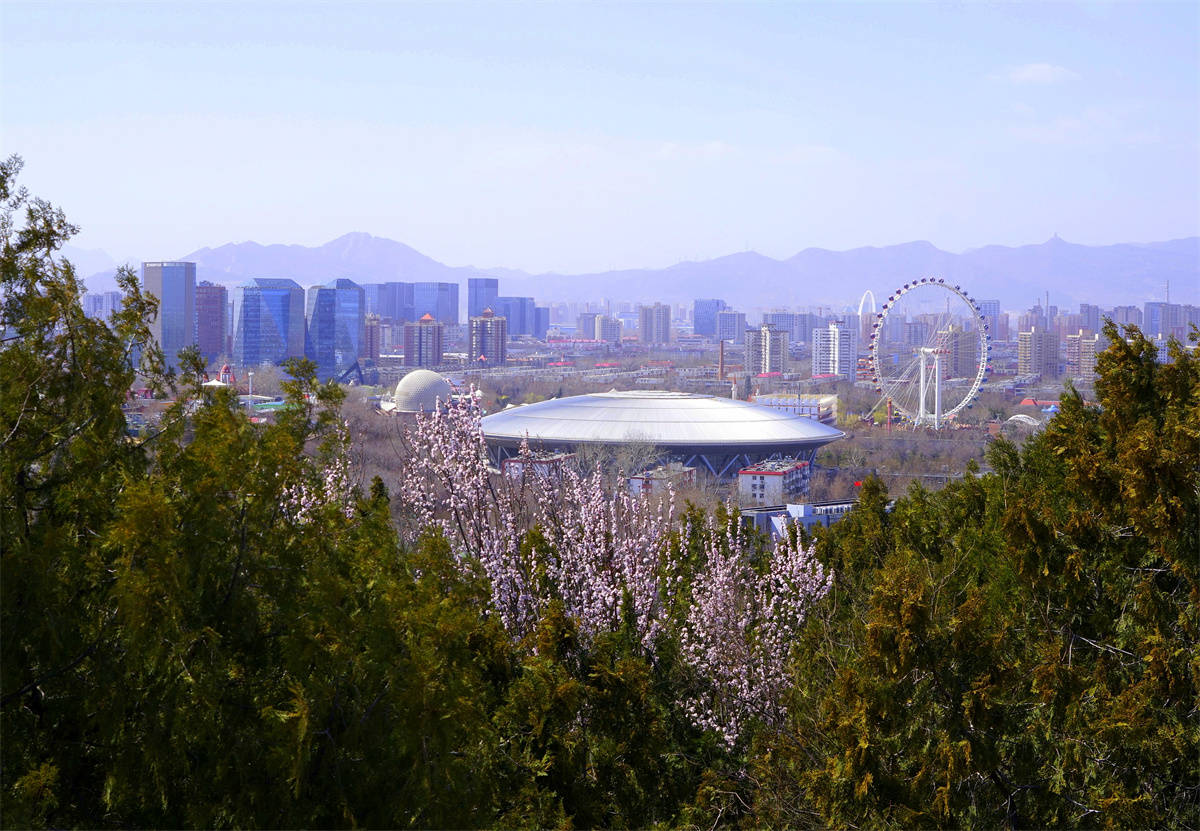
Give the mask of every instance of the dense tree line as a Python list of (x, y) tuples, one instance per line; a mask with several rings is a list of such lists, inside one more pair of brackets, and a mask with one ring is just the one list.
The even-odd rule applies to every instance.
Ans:
[[(870, 479), (856, 511), (812, 541), (769, 545), (728, 518), (685, 509), (665, 525), (631, 502), (609, 508), (585, 478), (568, 486), (590, 503), (557, 515), (539, 498), (514, 501), (475, 474), (470, 457), (435, 440), (424, 446), (458, 466), (452, 482), (350, 482), (339, 389), (316, 384), (303, 362), (290, 366), (289, 407), (270, 425), (252, 425), (227, 395), (205, 395), (196, 361), (167, 375), (146, 326), (155, 306), (124, 272), (125, 308), (107, 325), (82, 315), (78, 277), (54, 252), (74, 231), (61, 212), (16, 188), (18, 160), (2, 165), (3, 229), (0, 389), (0, 820), (6, 826), (809, 826), (1200, 826), (1197, 629), (1200, 624), (1200, 366), (1178, 346), (1164, 365), (1141, 333), (1109, 331), (1093, 408), (1069, 392), (1051, 425), (1020, 449), (1000, 440), (989, 453), (993, 474), (968, 476), (935, 493), (913, 488), (894, 502)], [(121, 405), (138, 359), (147, 378), (175, 390), (176, 405), (149, 435), (128, 440)], [(496, 529), (469, 522), (480, 503), (525, 521)], [(531, 608), (517, 626), (497, 608), (502, 595)], [(610, 594), (598, 600), (573, 575), (594, 572)], [(622, 527), (646, 544), (647, 563), (636, 557)], [(763, 666), (773, 686), (751, 685)], [(453, 525), (442, 509), (468, 511)]]

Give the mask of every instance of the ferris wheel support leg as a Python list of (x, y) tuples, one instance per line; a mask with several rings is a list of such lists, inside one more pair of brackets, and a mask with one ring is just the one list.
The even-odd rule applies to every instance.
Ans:
[(939, 431), (941, 424), (942, 407), (941, 394), (941, 378), (940, 355), (934, 354), (934, 429)]
[(920, 355), (919, 384), (918, 418), (917, 420), (918, 424), (924, 422), (926, 415), (926, 400), (927, 374), (926, 369), (927, 365), (926, 354), (922, 351)]

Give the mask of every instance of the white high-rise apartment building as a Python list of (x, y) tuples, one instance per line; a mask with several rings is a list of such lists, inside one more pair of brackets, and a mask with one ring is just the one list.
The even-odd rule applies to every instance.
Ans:
[(593, 330), (595, 339), (601, 341), (620, 346), (622, 337), (622, 324), (619, 319), (605, 315), (596, 315)]
[(831, 375), (837, 375), (851, 380), (855, 379), (857, 367), (857, 340), (855, 330), (839, 321), (831, 321), (826, 328), (813, 328), (812, 333), (812, 377)]
[(760, 327), (746, 331), (745, 369), (752, 374), (781, 374), (785, 371), (788, 351), (788, 331), (777, 329), (772, 324), (765, 324)]
[(1076, 334), (1066, 335), (1066, 370), (1069, 378), (1093, 379), (1095, 375), (1096, 360), (1099, 349), (1099, 336), (1095, 335), (1088, 336), (1085, 329), (1080, 329)]
[(661, 303), (656, 303), (652, 305), (645, 305), (639, 308), (640, 336), (640, 341), (645, 344), (664, 345), (671, 343), (671, 307)]

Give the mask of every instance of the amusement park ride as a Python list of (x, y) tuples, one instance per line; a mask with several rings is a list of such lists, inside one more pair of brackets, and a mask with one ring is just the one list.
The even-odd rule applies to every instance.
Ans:
[[(957, 413), (972, 406), (989, 371), (990, 340), (987, 323), (978, 304), (960, 286), (947, 284), (941, 278), (922, 278), (905, 284), (892, 292), (877, 314), (871, 331), (869, 348), (873, 383), (881, 397), (875, 408), (886, 405), (889, 423), (896, 412), (913, 426), (940, 429)], [(964, 348), (977, 357), (966, 367), (950, 361), (950, 338), (965, 339)], [(924, 309), (937, 310), (916, 316), (925, 320), (921, 326), (912, 327), (910, 317)], [(959, 377), (949, 378), (948, 373), (960, 369)], [(903, 334), (897, 339), (896, 329), (903, 329)]]

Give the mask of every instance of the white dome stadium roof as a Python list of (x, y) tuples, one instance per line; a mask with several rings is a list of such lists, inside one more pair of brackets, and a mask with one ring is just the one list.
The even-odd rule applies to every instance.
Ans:
[(489, 442), (507, 444), (524, 440), (549, 445), (646, 443), (663, 448), (745, 448), (818, 447), (844, 436), (842, 432), (813, 419), (746, 402), (699, 394), (659, 391), (614, 391), (550, 400), (500, 411), (482, 419), (483, 433)]
[(430, 370), (418, 369), (406, 375), (398, 382), (393, 397), (395, 412), (429, 412), (434, 410), (439, 399), (443, 404), (449, 403), (452, 395), (452, 389), (449, 383), (439, 374)]

